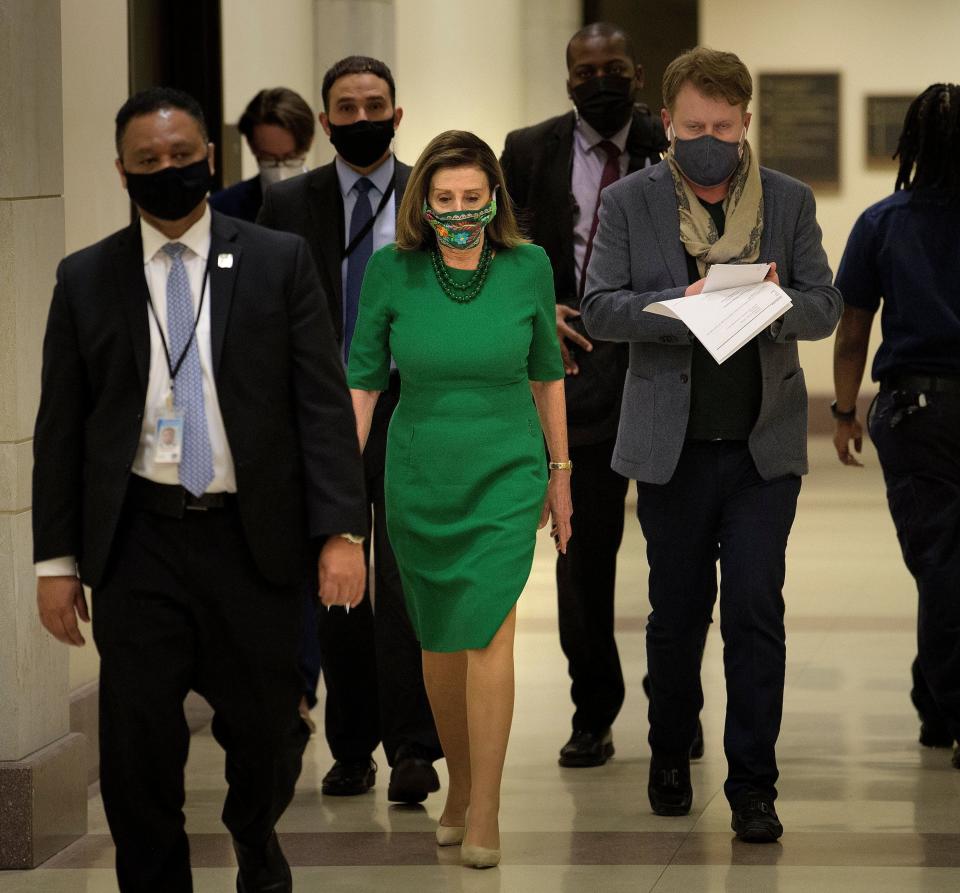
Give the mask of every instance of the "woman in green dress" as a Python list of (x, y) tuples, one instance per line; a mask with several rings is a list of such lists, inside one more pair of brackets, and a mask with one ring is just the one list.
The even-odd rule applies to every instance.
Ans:
[[(462, 845), (462, 863), (475, 867), (496, 866), (500, 857), (498, 818), (500, 783), (513, 709), (515, 604), (529, 576), (537, 531), (552, 516), (556, 547), (563, 552), (570, 534), (570, 472), (566, 440), (563, 371), (556, 335), (552, 269), (544, 252), (520, 236), (495, 155), (483, 141), (468, 132), (448, 131), (429, 143), (413, 170), (398, 213), (397, 242), (374, 253), (366, 269), (348, 368), (361, 446), (365, 443), (378, 393), (386, 388), (392, 356), (401, 376), (401, 396), (389, 428), (385, 483), (387, 527), (401, 574), (410, 617), (423, 649), (424, 679), (448, 765), (450, 784), (437, 835), (438, 845)], [(543, 447), (544, 435), (550, 455), (549, 471)]]

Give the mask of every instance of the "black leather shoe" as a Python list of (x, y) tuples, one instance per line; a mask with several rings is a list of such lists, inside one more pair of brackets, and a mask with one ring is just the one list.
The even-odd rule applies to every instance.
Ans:
[(652, 761), (649, 774), (648, 795), (651, 807), (655, 814), (663, 816), (685, 816), (691, 811), (693, 794), (688, 763), (678, 764), (656, 763)]
[(953, 768), (960, 770), (960, 746), (954, 749), (951, 761)]
[(733, 807), (731, 826), (739, 840), (750, 843), (773, 843), (783, 835), (783, 827), (778, 818), (771, 798), (757, 794), (750, 794)]
[(597, 734), (584, 730), (574, 730), (568, 742), (561, 748), (558, 762), (560, 766), (570, 768), (594, 767), (604, 765), (615, 753), (611, 729), (607, 728), (604, 732)]
[(234, 839), (233, 844), (238, 864), (237, 889), (238, 893), (292, 893), (292, 877), (289, 865), (281, 849), (276, 833), (274, 831), (263, 848), (248, 847)]
[(440, 784), (438, 776), (430, 760), (417, 751), (401, 749), (398, 753), (390, 777), (388, 789), (388, 800), (393, 802), (412, 803), (421, 803), (427, 798), (428, 794), (439, 790)]
[(947, 728), (937, 723), (921, 719), (919, 742), (922, 746), (933, 748), (948, 748), (953, 746), (954, 740), (952, 735)]
[(377, 767), (372, 757), (357, 763), (337, 760), (322, 780), (321, 787), (322, 794), (330, 796), (354, 796), (364, 794), (372, 788), (375, 783)]

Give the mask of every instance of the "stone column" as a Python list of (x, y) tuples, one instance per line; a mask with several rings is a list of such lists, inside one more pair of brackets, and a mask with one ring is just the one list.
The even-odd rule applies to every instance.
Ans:
[(32, 560), (31, 511), (32, 430), (39, 394), (41, 342), (57, 263), (64, 250), (60, 3), (56, 0), (0, 0), (0, 84), (5, 85), (0, 93), (0, 869), (33, 867), (86, 832), (87, 783), (83, 736), (69, 733), (67, 648), (45, 633), (37, 618)]
[[(312, 104), (317, 112), (323, 111), (322, 84), (324, 73), (337, 61), (349, 55), (364, 55), (379, 59), (387, 64), (396, 76), (395, 0), (314, 0), (315, 38), (315, 86)], [(319, 165), (333, 161), (335, 151), (318, 125), (315, 143), (315, 156)], [(402, 105), (402, 87), (398, 86), (398, 103)]]

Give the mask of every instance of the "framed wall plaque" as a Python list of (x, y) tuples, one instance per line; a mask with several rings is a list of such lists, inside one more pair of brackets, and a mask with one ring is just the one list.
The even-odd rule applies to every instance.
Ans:
[(840, 122), (839, 73), (767, 73), (758, 75), (759, 94), (758, 111), (760, 128), (759, 159), (763, 165), (797, 178), (816, 188), (825, 189), (838, 189), (840, 180), (840, 161), (839, 142)]
[(897, 163), (893, 158), (903, 126), (906, 113), (916, 95), (875, 95), (866, 97), (866, 159), (869, 166), (896, 167)]

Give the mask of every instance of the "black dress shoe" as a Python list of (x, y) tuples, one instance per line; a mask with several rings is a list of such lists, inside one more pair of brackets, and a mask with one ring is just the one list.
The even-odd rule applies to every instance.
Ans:
[(440, 784), (438, 776), (430, 760), (415, 749), (400, 749), (391, 772), (388, 789), (388, 800), (393, 802), (412, 803), (421, 803), (427, 798), (428, 794), (439, 790)]
[(292, 893), (292, 877), (289, 865), (281, 849), (276, 833), (273, 832), (265, 845), (257, 848), (247, 846), (234, 839), (233, 844), (238, 864), (237, 889), (238, 893)]
[(337, 760), (322, 780), (321, 787), (322, 794), (330, 796), (354, 796), (364, 794), (372, 788), (375, 783), (377, 767), (372, 757), (365, 760), (356, 762)]
[(923, 746), (933, 748), (948, 748), (953, 746), (954, 740), (953, 736), (946, 727), (936, 722), (932, 722), (921, 718), (921, 722), (919, 738), (919, 743)]
[(954, 749), (951, 761), (953, 768), (960, 770), (960, 745)]
[(752, 843), (771, 843), (776, 841), (783, 835), (783, 827), (779, 820), (771, 798), (757, 794), (750, 794), (737, 803), (732, 809), (731, 827), (741, 841)]
[(663, 816), (684, 816), (690, 812), (693, 795), (688, 763), (670, 764), (651, 761), (648, 786), (648, 795), (651, 807), (655, 814)]
[(597, 734), (584, 730), (575, 730), (566, 744), (561, 748), (558, 762), (560, 766), (570, 768), (594, 767), (604, 765), (615, 753), (611, 729), (607, 728), (604, 732)]

